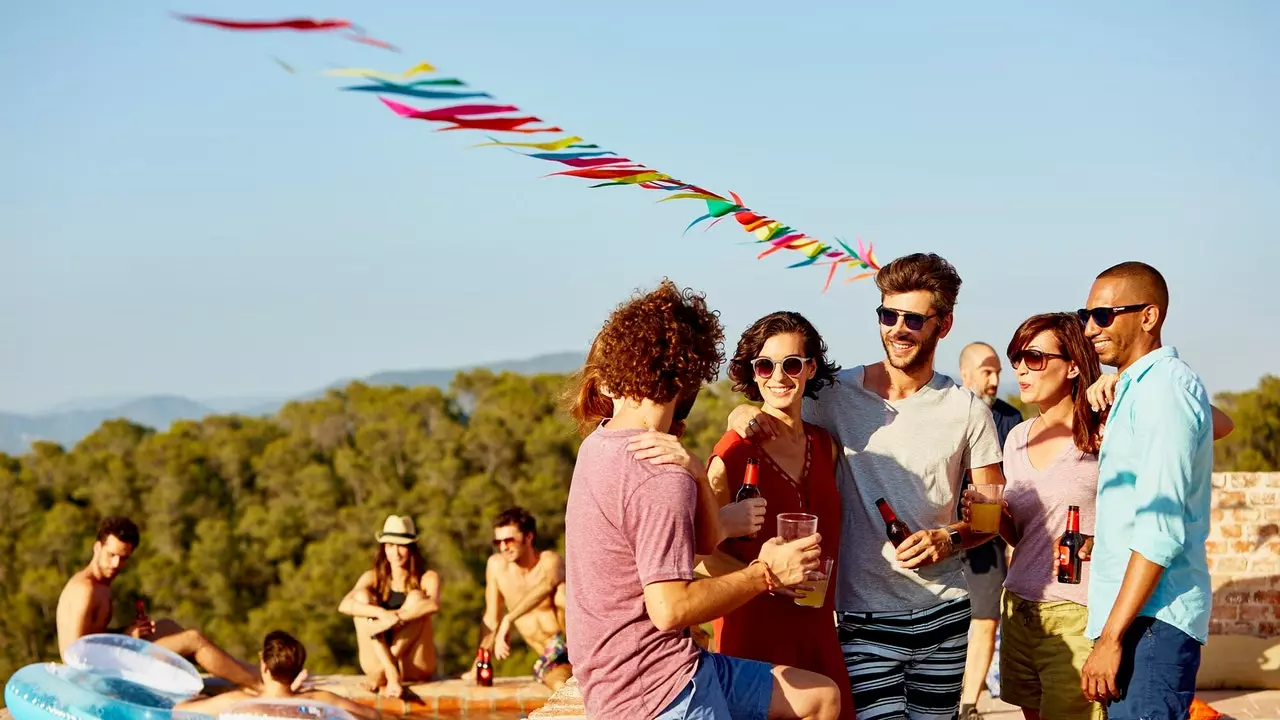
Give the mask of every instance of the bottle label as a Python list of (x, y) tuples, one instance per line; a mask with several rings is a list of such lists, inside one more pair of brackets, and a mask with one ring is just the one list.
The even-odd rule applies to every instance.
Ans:
[(1070, 565), (1070, 556), (1069, 549), (1063, 545), (1059, 544), (1057, 547), (1058, 565), (1061, 568), (1068, 568)]

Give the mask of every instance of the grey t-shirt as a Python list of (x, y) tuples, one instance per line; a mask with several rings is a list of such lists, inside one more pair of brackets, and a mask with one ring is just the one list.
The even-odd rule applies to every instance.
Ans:
[(941, 528), (952, 523), (964, 471), (1001, 462), (1001, 452), (991, 411), (975, 394), (936, 372), (930, 382), (905, 400), (887, 401), (864, 387), (864, 366), (841, 370), (835, 384), (820, 391), (817, 399), (805, 399), (803, 419), (828, 430), (844, 448), (837, 472), (843, 507), (840, 560), (837, 577), (836, 608), (846, 612), (880, 612), (921, 610), (968, 595), (959, 554), (916, 570), (900, 568), (874, 501), (882, 496), (913, 532), (928, 528)]

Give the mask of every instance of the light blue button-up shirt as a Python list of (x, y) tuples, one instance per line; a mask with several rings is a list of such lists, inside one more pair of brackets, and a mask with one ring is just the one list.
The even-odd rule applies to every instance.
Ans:
[(1100, 451), (1094, 546), (1089, 586), (1087, 636), (1094, 639), (1100, 635), (1117, 598), (1132, 551), (1165, 568), (1153, 594), (1138, 614), (1167, 622), (1202, 643), (1207, 641), (1212, 592), (1204, 544), (1209, 533), (1212, 461), (1212, 419), (1210, 402), (1201, 378), (1168, 346), (1143, 356), (1120, 375)]

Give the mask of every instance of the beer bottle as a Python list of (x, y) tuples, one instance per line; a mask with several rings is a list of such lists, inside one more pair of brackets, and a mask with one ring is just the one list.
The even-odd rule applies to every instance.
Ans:
[(482, 648), (478, 651), (476, 670), (476, 682), (478, 686), (491, 687), (493, 683), (493, 671), (490, 658), (490, 651)]
[(1079, 553), (1083, 546), (1085, 537), (1080, 533), (1080, 519), (1079, 506), (1072, 505), (1068, 507), (1067, 526), (1066, 532), (1057, 539), (1056, 551), (1057, 579), (1059, 583), (1078, 584), (1082, 581), (1082, 560)]
[(886, 535), (895, 548), (901, 545), (912, 533), (906, 524), (898, 518), (891, 507), (883, 497), (874, 501), (885, 523)]
[[(735, 497), (734, 502), (739, 502), (754, 498), (763, 498), (762, 494), (758, 487), (759, 477), (759, 460), (754, 457), (749, 457), (746, 462), (746, 467), (742, 485), (739, 489)], [(745, 540), (755, 536), (754, 533), (752, 536), (737, 538), (741, 540)]]

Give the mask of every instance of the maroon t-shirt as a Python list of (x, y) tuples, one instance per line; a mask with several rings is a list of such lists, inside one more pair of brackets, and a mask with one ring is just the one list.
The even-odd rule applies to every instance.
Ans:
[(600, 427), (584, 440), (578, 453), (566, 510), (567, 643), (569, 656), (582, 691), (588, 716), (595, 720), (652, 718), (668, 705), (692, 678), (700, 654), (687, 629), (663, 632), (654, 626), (646, 611), (643, 590), (648, 583), (694, 579), (694, 521), (697, 499), (696, 480), (682, 468), (633, 460), (626, 443), (641, 430), (606, 430)]

